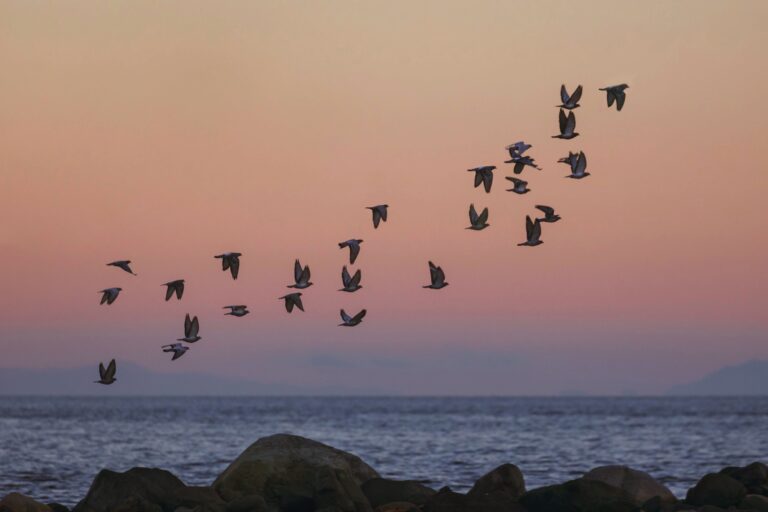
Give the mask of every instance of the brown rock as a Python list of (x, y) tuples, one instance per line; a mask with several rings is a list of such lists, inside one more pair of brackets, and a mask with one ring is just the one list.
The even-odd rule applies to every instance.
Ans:
[(503, 464), (480, 478), (468, 492), (468, 496), (483, 495), (494, 493), (501, 493), (515, 500), (525, 493), (525, 486), (523, 474), (518, 467), (512, 464)]
[(186, 486), (182, 482), (168, 471), (158, 469), (140, 468), (134, 468), (123, 473), (106, 470), (101, 470), (94, 480), (85, 498), (72, 510), (75, 512), (171, 512), (178, 508), (178, 504), (176, 494)]
[(626, 491), (636, 504), (640, 505), (655, 497), (659, 498), (662, 503), (673, 503), (677, 500), (673, 493), (665, 486), (657, 481), (647, 473), (624, 466), (618, 465), (597, 467), (585, 474), (582, 478), (600, 481)]
[(398, 502), (406, 502), (418, 505), (423, 505), (436, 491), (415, 481), (403, 480), (393, 480), (381, 478), (373, 478), (364, 483), (361, 488), (373, 508), (389, 503)]
[(379, 506), (375, 510), (375, 512), (421, 512), (420, 508), (413, 503), (405, 502), (394, 502)]
[(768, 512), (768, 497), (760, 495), (749, 494), (743, 499), (739, 505), (738, 509), (752, 510), (758, 512)]
[(46, 505), (19, 493), (10, 493), (1, 500), (0, 501), (0, 512), (51, 512), (51, 508)]
[(686, 498), (686, 502), (698, 506), (711, 505), (724, 508), (735, 505), (742, 501), (747, 494), (746, 489), (742, 483), (727, 475), (722, 473), (711, 473), (703, 477), (693, 488), (689, 489)]

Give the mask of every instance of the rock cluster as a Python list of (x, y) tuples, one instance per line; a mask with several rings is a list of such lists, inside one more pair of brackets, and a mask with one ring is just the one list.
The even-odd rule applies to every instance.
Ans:
[[(358, 457), (317, 442), (296, 436), (281, 434), (260, 439), (249, 447), (208, 487), (187, 486), (179, 478), (161, 469), (137, 468), (121, 473), (103, 469), (95, 478), (87, 494), (71, 512), (679, 512), (768, 512), (768, 466), (758, 462), (742, 467), (728, 467), (719, 472), (706, 475), (680, 501), (663, 485), (646, 473), (624, 466), (605, 466), (593, 469), (581, 477), (561, 484), (526, 490), (523, 473), (513, 464), (505, 464), (482, 476), (466, 494), (455, 492), (447, 487), (436, 491), (416, 481), (385, 479)], [(58, 503), (44, 504), (17, 493), (11, 493), (0, 500), (0, 512), (70, 512)]]

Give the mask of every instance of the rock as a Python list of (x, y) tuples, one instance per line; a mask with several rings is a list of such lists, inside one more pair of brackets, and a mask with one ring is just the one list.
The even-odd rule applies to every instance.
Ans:
[(600, 481), (619, 488), (627, 492), (636, 505), (641, 505), (654, 497), (659, 497), (661, 503), (672, 503), (678, 501), (673, 493), (665, 486), (657, 481), (647, 473), (624, 466), (618, 465), (610, 465), (596, 468), (585, 474), (582, 478)]
[(739, 509), (752, 510), (758, 512), (768, 512), (768, 497), (763, 496), (761, 495), (749, 494), (741, 501), (738, 507)]
[(484, 495), (494, 493), (501, 493), (513, 499), (517, 499), (525, 493), (525, 486), (523, 474), (518, 467), (512, 464), (503, 464), (478, 479), (468, 493), (469, 496)]
[(165, 470), (145, 468), (134, 468), (122, 473), (106, 470), (101, 470), (94, 480), (85, 498), (74, 508), (72, 512), (171, 512), (178, 508), (177, 495), (186, 486), (177, 477)]
[(750, 494), (757, 494), (768, 495), (768, 466), (759, 462), (755, 462), (743, 467), (727, 467), (719, 472), (727, 475), (742, 483)]
[(639, 510), (631, 496), (625, 491), (619, 488), (597, 480), (580, 478), (560, 484), (535, 489), (524, 494), (518, 501), (530, 512), (634, 512)]
[(476, 495), (470, 496), (454, 492), (447, 487), (442, 489), (430, 497), (422, 508), (423, 512), (526, 512), (523, 507), (507, 496), (501, 493), (497, 493), (485, 495)]
[(379, 506), (375, 510), (375, 512), (421, 512), (421, 509), (416, 505), (412, 503), (406, 502), (394, 502)]
[(239, 498), (229, 503), (226, 508), (226, 512), (266, 512), (268, 508), (264, 498), (258, 495), (247, 495)]
[(196, 486), (184, 486), (174, 490), (172, 494), (172, 500), (176, 507), (184, 507), (192, 509), (198, 508), (202, 506), (206, 506), (210, 509), (223, 508), (226, 504), (216, 491), (212, 487)]
[(436, 491), (415, 481), (403, 480), (392, 480), (381, 478), (373, 478), (364, 483), (361, 488), (373, 508), (375, 508), (385, 504), (397, 502), (407, 502), (418, 505), (423, 505)]
[(49, 503), (47, 504), (50, 509), (54, 512), (70, 512), (69, 508), (63, 505), (53, 502), (55, 503)]
[(722, 473), (712, 473), (704, 476), (693, 488), (690, 488), (686, 496), (686, 502), (697, 506), (710, 505), (726, 508), (733, 505), (737, 505), (746, 496), (747, 491), (742, 483), (727, 475)]
[(260, 439), (247, 448), (215, 481), (213, 486), (227, 502), (245, 495), (261, 495), (269, 506), (278, 506), (282, 512), (295, 511), (311, 511), (335, 507), (335, 512), (370, 512), (372, 508), (359, 486), (367, 481), (380, 475), (358, 457), (315, 441), (292, 435), (280, 434)]
[(0, 512), (51, 512), (51, 508), (43, 503), (38, 502), (33, 499), (16, 492), (6, 495), (0, 502)]

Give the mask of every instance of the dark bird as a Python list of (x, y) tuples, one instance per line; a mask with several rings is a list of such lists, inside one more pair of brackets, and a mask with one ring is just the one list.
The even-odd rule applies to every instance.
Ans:
[(558, 221), (562, 218), (556, 214), (554, 208), (548, 206), (542, 205), (536, 205), (535, 207), (544, 213), (546, 215), (542, 218), (537, 218), (538, 221), (542, 222), (553, 223)]
[(487, 207), (483, 209), (482, 213), (478, 215), (473, 204), (471, 204), (469, 210), (470, 226), (465, 229), (482, 230), (489, 226), (487, 222), (489, 211)]
[(468, 172), (475, 172), (474, 183), (474, 187), (476, 188), (483, 184), (486, 193), (490, 193), (492, 185), (493, 179), (493, 172), (496, 168), (496, 166), (484, 166), (475, 168), (471, 169), (468, 169)]
[(376, 205), (378, 206), (366, 207), (372, 211), (372, 216), (373, 224), (374, 228), (378, 228), (380, 222), (382, 221), (386, 222), (387, 220), (388, 204)]
[(184, 337), (176, 340), (190, 343), (194, 343), (200, 340), (202, 338), (198, 335), (199, 331), (199, 324), (198, 317), (190, 318), (190, 314), (186, 314), (184, 325)]
[(506, 177), (506, 179), (513, 182), (514, 186), (512, 189), (507, 189), (507, 191), (511, 191), (520, 194), (524, 194), (529, 193), (531, 189), (527, 188), (528, 182), (514, 177)]
[(568, 178), (577, 179), (581, 179), (586, 177), (590, 175), (590, 173), (586, 172), (587, 162), (586, 156), (582, 150), (575, 159), (571, 159), (570, 165), (571, 169), (571, 174), (566, 176)]
[(443, 288), (449, 284), (449, 283), (445, 281), (445, 274), (441, 267), (435, 265), (433, 262), (429, 261), (430, 277), (431, 281), (430, 285), (423, 286), (423, 288), (435, 289), (439, 289)]
[(359, 284), (361, 279), (361, 271), (362, 270), (358, 269), (353, 276), (350, 276), (346, 266), (344, 266), (341, 274), (343, 286), (344, 287), (338, 291), (353, 292), (358, 290), (363, 287)]
[(579, 135), (575, 130), (576, 125), (576, 121), (574, 112), (569, 112), (567, 117), (564, 110), (560, 108), (559, 115), (559, 122), (560, 134), (552, 137), (566, 140), (574, 138)]
[(107, 266), (113, 266), (121, 269), (128, 273), (133, 275), (137, 275), (132, 270), (130, 267), (131, 260), (118, 260), (108, 263), (107, 262)]
[(562, 104), (557, 106), (564, 109), (571, 110), (579, 107), (580, 105), (578, 103), (581, 97), (584, 88), (580, 85), (574, 90), (573, 94), (569, 96), (567, 92), (566, 87), (562, 83), (560, 92), (561, 100)]
[(310, 269), (308, 265), (303, 268), (300, 262), (297, 258), (294, 265), (294, 276), (295, 284), (286, 286), (290, 288), (303, 289), (307, 288), (313, 284), (310, 280)]
[(230, 270), (231, 275), (233, 279), (237, 279), (239, 272), (239, 257), (243, 254), (238, 252), (228, 252), (219, 255), (215, 255), (214, 257), (222, 260), (222, 271)]
[(513, 159), (521, 157), (528, 149), (532, 148), (532, 145), (528, 144), (523, 141), (519, 141), (509, 145), (505, 148), (509, 153), (511, 158)]
[(297, 292), (280, 297), (278, 300), (284, 300), (285, 304), (286, 311), (290, 314), (293, 310), (295, 305), (299, 310), (304, 311), (304, 309), (301, 297), (303, 293)]
[(118, 287), (114, 287), (102, 290), (98, 293), (102, 293), (100, 304), (101, 306), (105, 303), (110, 306), (117, 298), (119, 294), (123, 289)]
[(537, 166), (534, 158), (527, 156), (518, 156), (504, 162), (507, 163), (514, 163), (513, 173), (519, 174), (523, 171), (525, 166), (529, 166), (541, 171), (541, 167)]
[(340, 313), (343, 323), (339, 324), (339, 326), (356, 326), (361, 323), (367, 312), (364, 308), (354, 316), (350, 316), (341, 308)]
[(93, 382), (108, 385), (114, 383), (117, 379), (115, 378), (116, 368), (116, 364), (115, 359), (112, 358), (105, 370), (104, 364), (100, 362), (99, 367), (99, 373), (100, 379)]
[(610, 86), (603, 88), (598, 89), (606, 92), (607, 96), (607, 103), (608, 107), (611, 107), (615, 100), (616, 104), (617, 111), (621, 111), (625, 102), (626, 96), (625, 89), (630, 87), (626, 84), (622, 84), (618, 85)]
[(163, 286), (167, 286), (165, 298), (165, 301), (169, 301), (174, 294), (174, 292), (178, 300), (181, 300), (184, 292), (185, 284), (184, 286), (185, 281), (182, 279), (166, 282)]
[(250, 313), (246, 305), (228, 305), (230, 306), (225, 306), (221, 309), (231, 309), (227, 314), (226, 312), (224, 316), (229, 315), (237, 317), (242, 317)]
[(164, 345), (161, 347), (164, 353), (173, 353), (172, 361), (177, 359), (184, 355), (190, 348), (185, 346), (180, 343), (173, 343), (175, 344)]
[(519, 246), (535, 246), (539, 245), (544, 242), (540, 240), (541, 232), (541, 225), (539, 219), (533, 221), (530, 216), (526, 216), (526, 242), (517, 244)]
[(350, 260), (350, 264), (354, 264), (354, 263), (358, 256), (360, 251), (360, 244), (364, 241), (361, 239), (351, 239), (344, 242), (338, 244), (341, 249), (349, 246), (350, 254), (349, 252)]

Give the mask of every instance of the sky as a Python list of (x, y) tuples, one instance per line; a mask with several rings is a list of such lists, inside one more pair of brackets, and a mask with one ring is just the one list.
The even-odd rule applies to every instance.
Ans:
[[(300, 386), (410, 394), (468, 394), (657, 393), (726, 365), (768, 356), (768, 321), (766, 317), (768, 226), (764, 156), (768, 105), (761, 97), (768, 76), (766, 2), (662, 1), (625, 4), (616, 10), (614, 2), (398, 1), (384, 2), (8, 1), (0, 5), (0, 367), (75, 367), (115, 358), (170, 372), (205, 372)], [(523, 171), (532, 192), (523, 196), (506, 192), (506, 144), (525, 139), (543, 171)], [(574, 141), (556, 140), (560, 84), (584, 86)], [(295, 257), (311, 267), (314, 286), (304, 292), (305, 313), (287, 314), (277, 298), (288, 291)], [(363, 289), (351, 295), (337, 291), (346, 254), (336, 244), (351, 237), (364, 239), (359, 260)], [(159, 347), (181, 336), (186, 312), (200, 317), (202, 338), (184, 358), (171, 363)], [(564, 220), (544, 226), (541, 247), (523, 247), (525, 218), (537, 203), (554, 206)], [(563, 179), (568, 169), (556, 160), (577, 149), (586, 151), (592, 176), (582, 181)], [(474, 188), (468, 168), (497, 165), (492, 194)], [(212, 256), (225, 251), (242, 252), (240, 278), (233, 282)], [(608, 109), (600, 86), (629, 83), (624, 110)], [(439, 292), (420, 288), (429, 281), (428, 259), (444, 267), (450, 285)], [(469, 203), (490, 209), (488, 230), (467, 231)], [(188, 285), (183, 301), (164, 302), (162, 283), (183, 277)], [(374, 231), (366, 205), (389, 203), (389, 221)], [(339, 309), (369, 311), (359, 327), (339, 328)], [(98, 290), (116, 285), (125, 289), (113, 306), (100, 306)], [(243, 318), (224, 317), (222, 305), (245, 303), (253, 313)], [(132, 259), (136, 277), (104, 264), (115, 259)]]

